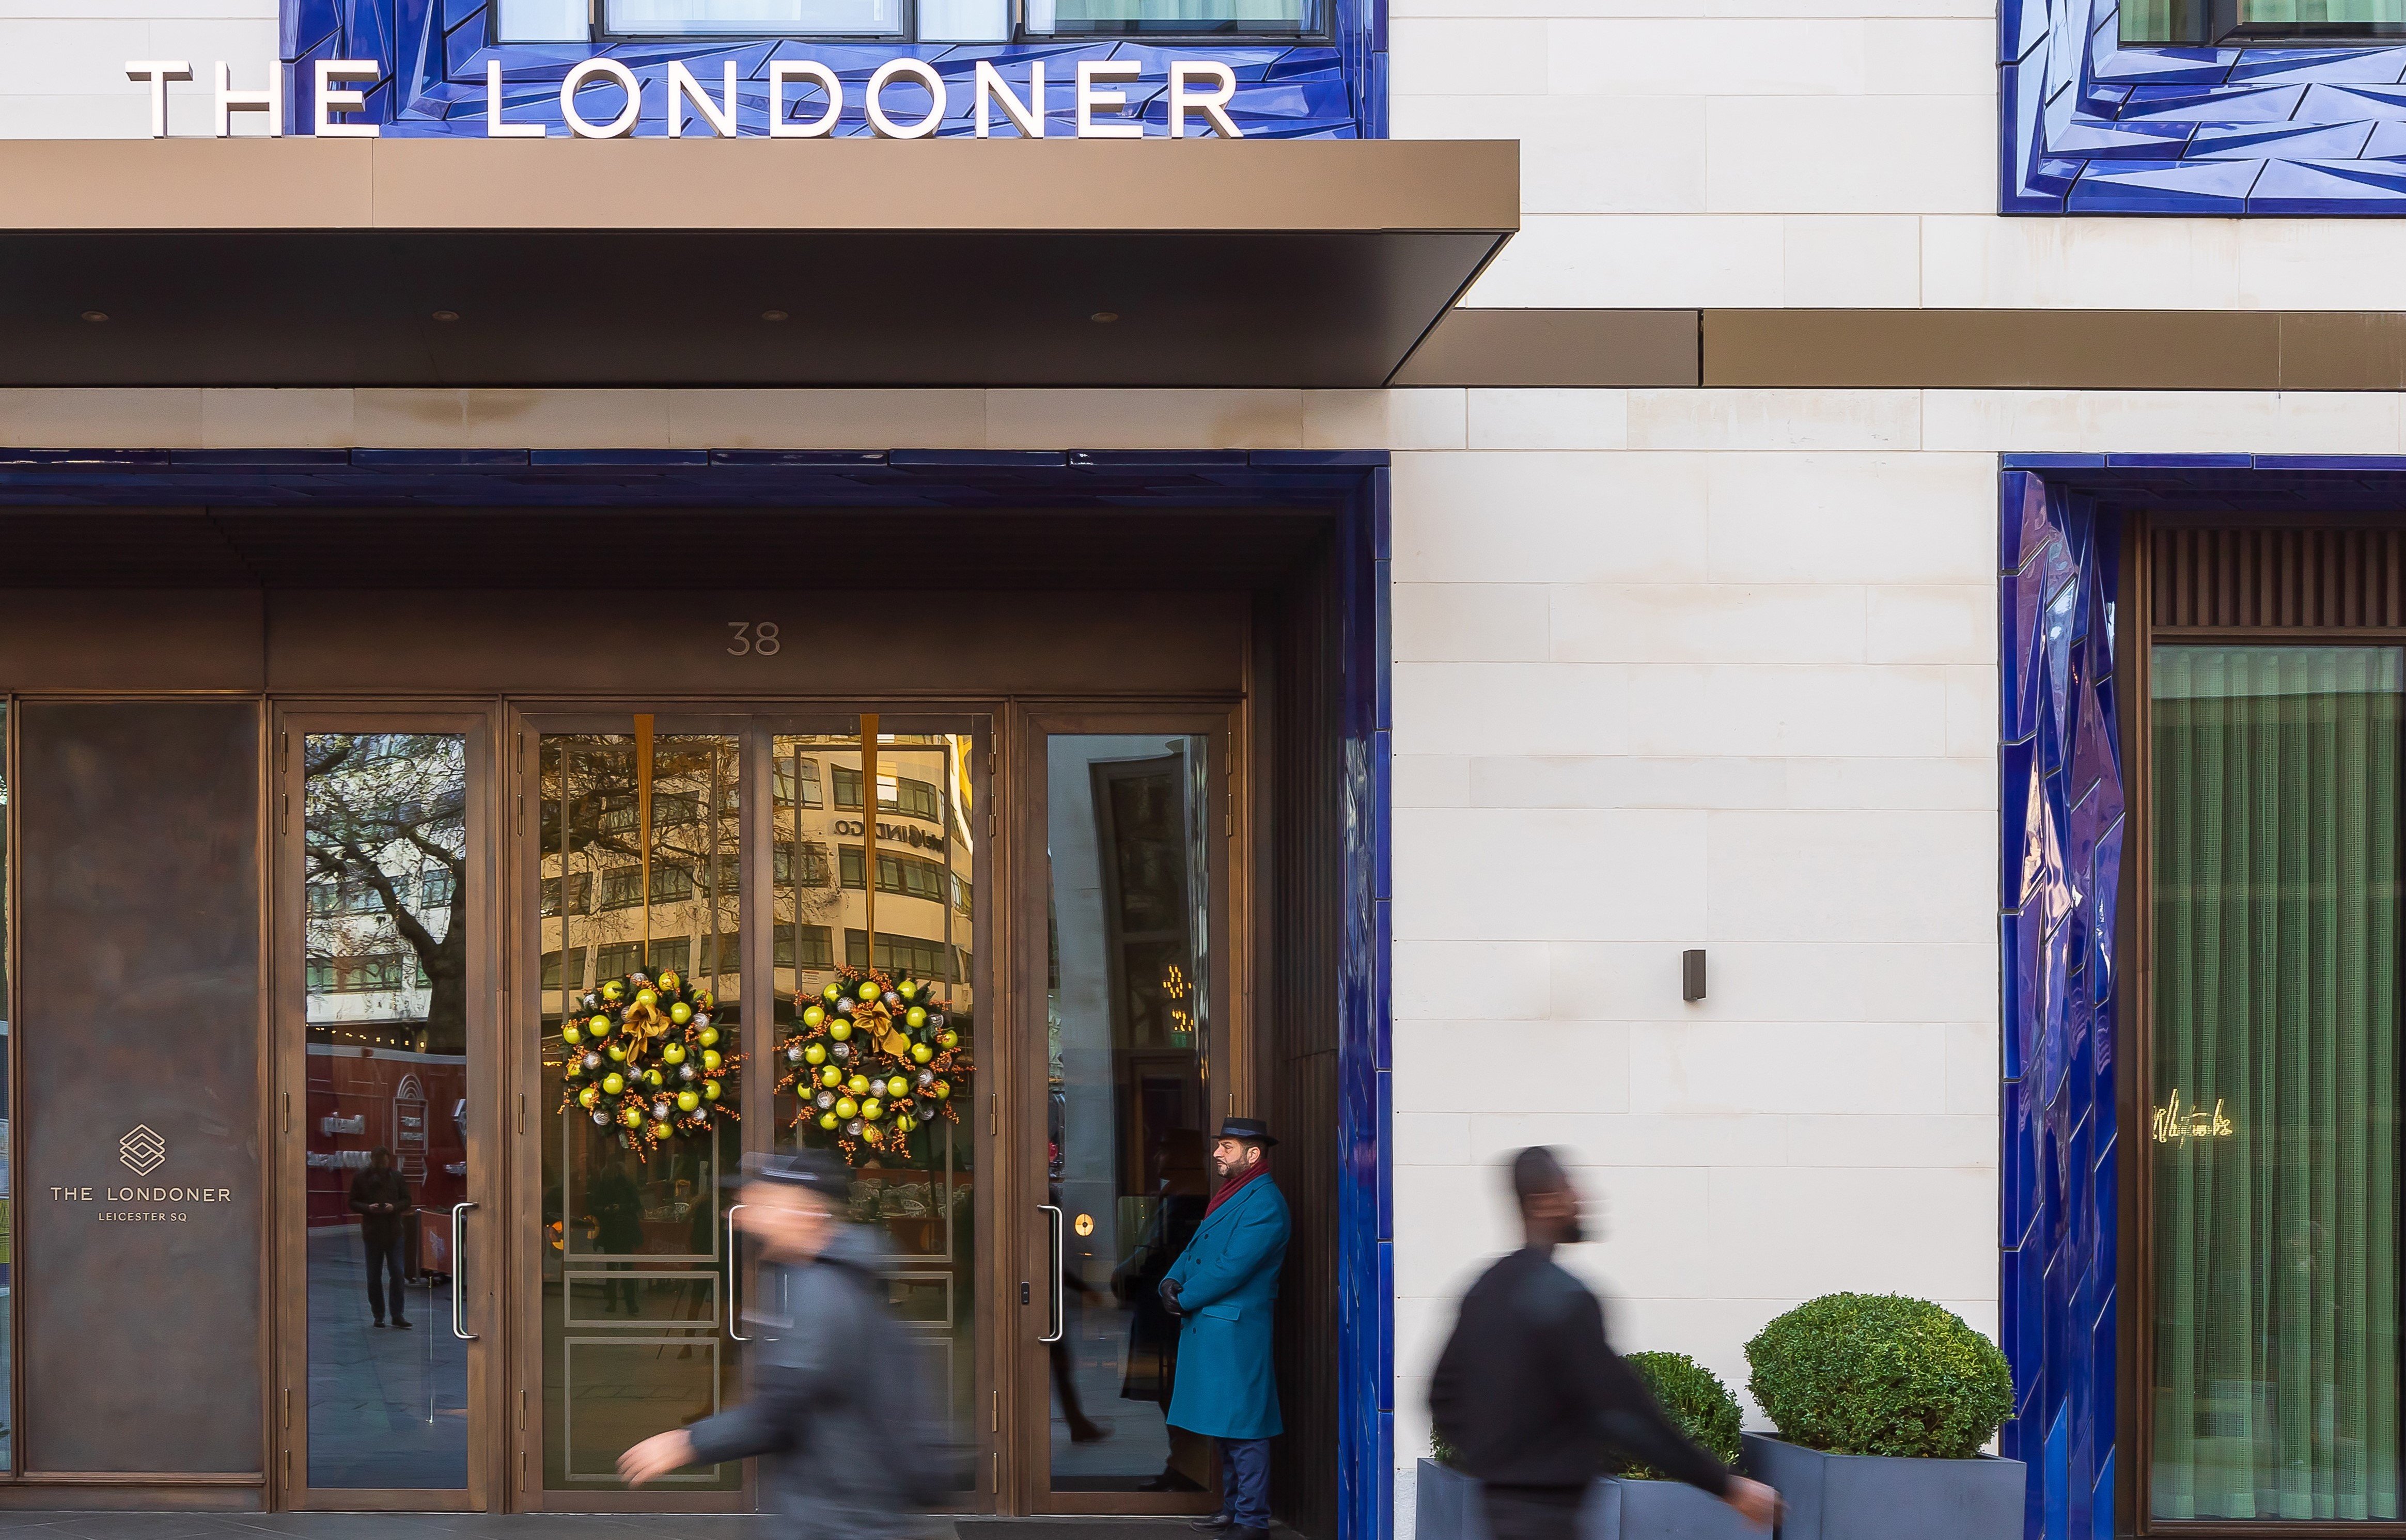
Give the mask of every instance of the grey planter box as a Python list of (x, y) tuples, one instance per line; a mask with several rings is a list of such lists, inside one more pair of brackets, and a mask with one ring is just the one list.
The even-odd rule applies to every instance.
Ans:
[(1963, 1461), (1839, 1455), (1810, 1449), (1769, 1435), (1744, 1434), (1745, 1465), (1751, 1475), (1777, 1489), (1786, 1505), (1778, 1540), (2021, 1540), (2027, 1477), (2024, 1462), (1985, 1456)]
[[(1596, 1480), (1579, 1511), (1578, 1540), (1763, 1540), (1763, 1532), (1750, 1528), (1732, 1507), (1706, 1493), (1677, 1481), (1604, 1479)], [(1488, 1540), (1479, 1481), (1429, 1459), (1419, 1461), (1417, 1482), (1417, 1531), (1420, 1540)]]

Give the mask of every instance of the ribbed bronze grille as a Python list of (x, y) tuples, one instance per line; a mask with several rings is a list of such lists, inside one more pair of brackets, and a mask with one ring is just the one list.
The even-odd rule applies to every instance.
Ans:
[(2153, 624), (2159, 629), (2301, 629), (2388, 628), (2406, 626), (2406, 529), (2294, 527), (2275, 529), (2158, 528), (2150, 533), (2150, 595)]

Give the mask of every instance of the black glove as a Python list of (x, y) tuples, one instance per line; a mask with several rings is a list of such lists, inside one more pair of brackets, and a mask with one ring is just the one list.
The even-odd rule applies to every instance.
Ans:
[(1158, 1295), (1164, 1308), (1172, 1318), (1183, 1315), (1179, 1298), (1181, 1285), (1176, 1281), (1165, 1279), (1158, 1288)]

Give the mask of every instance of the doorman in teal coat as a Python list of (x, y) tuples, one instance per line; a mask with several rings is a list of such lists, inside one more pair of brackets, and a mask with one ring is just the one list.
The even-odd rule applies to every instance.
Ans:
[(1174, 1393), (1166, 1418), (1170, 1426), (1214, 1438), (1221, 1453), (1224, 1510), (1194, 1527), (1227, 1532), (1230, 1540), (1267, 1540), (1268, 1526), (1268, 1440), (1282, 1431), (1270, 1354), (1274, 1304), (1290, 1226), (1287, 1204), (1267, 1173), (1267, 1151), (1276, 1142), (1261, 1121), (1228, 1118), (1215, 1139), (1210, 1162), (1221, 1183), (1203, 1220), (1159, 1288), (1164, 1306), (1182, 1321)]

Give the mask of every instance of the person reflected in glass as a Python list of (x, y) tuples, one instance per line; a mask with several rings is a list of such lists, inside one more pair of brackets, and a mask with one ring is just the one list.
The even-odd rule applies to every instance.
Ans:
[[(1168, 1129), (1161, 1149), (1159, 1175), (1149, 1222), (1138, 1244), (1113, 1272), (1111, 1292), (1129, 1308), (1128, 1341), (1121, 1398), (1153, 1403), (1166, 1415), (1173, 1398), (1179, 1329), (1158, 1294), (1172, 1264), (1182, 1253), (1205, 1213), (1207, 1196), (1203, 1170), (1203, 1137), (1200, 1129)], [(1195, 1491), (1201, 1485), (1180, 1469), (1176, 1444), (1182, 1431), (1173, 1431), (1170, 1457), (1163, 1471), (1140, 1483), (1138, 1490), (1151, 1491)]]
[[(1076, 1379), (1075, 1345), (1082, 1334), (1082, 1305), (1087, 1296), (1100, 1293), (1065, 1257), (1060, 1264), (1063, 1317), (1059, 1337), (1048, 1346), (1053, 1383), (1073, 1444), (1097, 1443), (1111, 1437), (1110, 1429), (1084, 1414)], [(1048, 1185), (1048, 1201), (1057, 1211), (1061, 1203), (1061, 1187), (1057, 1179)]]
[[(610, 1159), (605, 1156), (596, 1170), (588, 1189), (596, 1248), (603, 1253), (624, 1255), (639, 1251), (644, 1241), (642, 1194), (628, 1167), (627, 1158)], [(615, 1271), (605, 1276), (603, 1287), (604, 1313), (617, 1313), (621, 1299), (630, 1317), (641, 1315), (637, 1282), (631, 1274)]]
[(404, 1222), (416, 1210), (404, 1178), (392, 1164), (389, 1149), (379, 1144), (369, 1152), (368, 1164), (351, 1181), (347, 1207), (360, 1217), (366, 1259), (366, 1289), (375, 1328), (386, 1326), (388, 1279), (389, 1288), (391, 1325), (409, 1330), (413, 1324), (405, 1316)]

